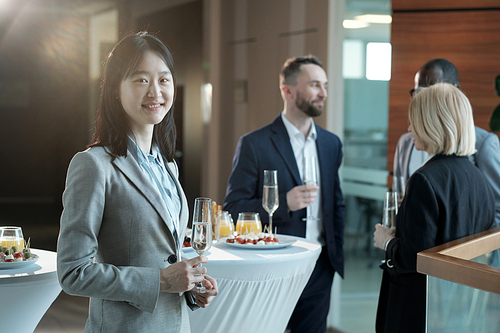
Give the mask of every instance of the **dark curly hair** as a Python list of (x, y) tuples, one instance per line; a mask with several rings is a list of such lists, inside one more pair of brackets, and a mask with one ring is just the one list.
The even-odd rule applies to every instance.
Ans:
[(460, 89), (459, 77), (457, 69), (454, 64), (447, 60), (440, 58), (436, 58), (438, 59), (433, 59), (424, 64), (419, 71), (423, 72), (424, 71), (432, 70), (436, 69), (440, 69), (442, 73), (439, 78), (433, 78), (437, 80), (436, 82), (429, 82), (428, 86), (437, 83), (447, 83), (451, 84)]

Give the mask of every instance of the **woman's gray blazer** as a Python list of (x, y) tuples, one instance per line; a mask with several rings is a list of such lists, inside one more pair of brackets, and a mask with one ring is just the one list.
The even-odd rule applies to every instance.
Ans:
[[(63, 290), (69, 294), (90, 297), (89, 317), (84, 332), (189, 332), (189, 321), (185, 299), (181, 294), (159, 293), (160, 270), (167, 267), (181, 256), (166, 222), (169, 217), (159, 192), (151, 184), (131, 154), (113, 158), (104, 147), (93, 147), (75, 155), (70, 164), (63, 196), (63, 208), (58, 246), (58, 277)], [(181, 200), (181, 206), (179, 233), (182, 242), (187, 225), (189, 213), (186, 198), (178, 180), (178, 170), (175, 163), (167, 163), (166, 167), (176, 184)]]

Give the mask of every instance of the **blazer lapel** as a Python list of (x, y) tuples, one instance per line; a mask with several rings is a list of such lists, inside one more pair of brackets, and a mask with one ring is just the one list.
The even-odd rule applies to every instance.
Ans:
[[(147, 179), (132, 155), (129, 152), (126, 157), (122, 156), (119, 156), (114, 159), (113, 163), (130, 181), (136, 187), (138, 191), (142, 193), (155, 209), (164, 221), (167, 227), (170, 225), (168, 216), (165, 205), (159, 192), (151, 184), (149, 180)], [(174, 230), (170, 230), (172, 234)]]
[(272, 125), (271, 130), (273, 133), (271, 136), (271, 140), (275, 146), (276, 149), (284, 161), (289, 171), (292, 175), (295, 181), (299, 185), (303, 184), (302, 183), (292, 147), (290, 143), (290, 139), (287, 131), (284, 125), (280, 114), (275, 120)]
[(180, 230), (178, 232), (180, 242), (184, 239), (185, 233), (187, 226), (180, 225), (184, 221), (188, 221), (189, 217), (189, 208), (187, 203), (187, 199), (180, 183), (178, 180), (178, 169), (172, 171), (172, 167), (177, 167), (173, 165), (176, 162), (169, 163), (164, 160), (164, 162), (167, 171), (172, 178), (176, 186), (177, 191), (181, 202), (181, 208), (179, 220), (179, 226)]

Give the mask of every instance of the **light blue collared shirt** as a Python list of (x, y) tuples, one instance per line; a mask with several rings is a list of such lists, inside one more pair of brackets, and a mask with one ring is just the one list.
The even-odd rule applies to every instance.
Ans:
[(129, 135), (128, 145), (128, 149), (154, 187), (160, 194), (163, 200), (167, 212), (170, 218), (168, 222), (178, 246), (181, 243), (177, 236), (179, 233), (177, 231), (179, 223), (181, 204), (180, 198), (174, 181), (171, 176), (167, 171), (162, 157), (157, 146), (152, 146), (152, 154), (145, 154)]

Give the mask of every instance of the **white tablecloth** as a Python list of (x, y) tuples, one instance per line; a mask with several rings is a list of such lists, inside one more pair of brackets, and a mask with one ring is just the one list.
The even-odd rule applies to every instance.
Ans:
[[(309, 242), (302, 238), (294, 237), (297, 241), (289, 247), (281, 249), (263, 250), (238, 249), (222, 243), (215, 244), (206, 255), (209, 259), (209, 263), (205, 264), (208, 270), (207, 274), (215, 278), (218, 282), (219, 294), (207, 308), (190, 312), (190, 319), (192, 332), (226, 333), (230, 332), (249, 333), (261, 332), (272, 333), (283, 333), (297, 301), (310, 276), (321, 251), (321, 245)], [(197, 255), (193, 250), (185, 254), (191, 258)]]
[(0, 328), (0, 332), (33, 332), (46, 311), (61, 292), (61, 288), (57, 280), (56, 265), (57, 253), (50, 251), (32, 249), (32, 253), (39, 255), (39, 260), (35, 263), (24, 268), (10, 269), (0, 269), (0, 298), (2, 306), (2, 317)]

